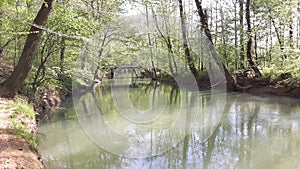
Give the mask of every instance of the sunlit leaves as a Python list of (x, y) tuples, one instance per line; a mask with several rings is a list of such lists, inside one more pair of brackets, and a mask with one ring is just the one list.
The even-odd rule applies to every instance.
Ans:
[(86, 19), (85, 17), (81, 16), (77, 13), (76, 9), (70, 7), (70, 6), (62, 4), (59, 4), (54, 6), (54, 11), (47, 25), (50, 29), (53, 29), (66, 35), (73, 36), (91, 36), (94, 32), (94, 31), (97, 27), (97, 26), (93, 20), (94, 19)]
[(13, 5), (14, 4), (14, 0), (0, 0), (0, 7), (4, 5), (4, 4)]

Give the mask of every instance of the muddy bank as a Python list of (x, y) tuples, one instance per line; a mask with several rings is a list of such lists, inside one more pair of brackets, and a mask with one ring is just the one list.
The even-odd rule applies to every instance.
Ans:
[(273, 77), (267, 76), (260, 78), (256, 78), (252, 76), (244, 75), (237, 75), (236, 80), (237, 78), (237, 83), (241, 86), (250, 86), (246, 91), (246, 92), (251, 94), (266, 95), (264, 94), (271, 95), (284, 96), (291, 97), (295, 97), (300, 98), (300, 82), (297, 78), (292, 76), (291, 73), (283, 73), (276, 77)]
[[(36, 122), (34, 116), (30, 115), (26, 115), (23, 111), (30, 108), (30, 107), (23, 107), (19, 105), (22, 103), (15, 103), (15, 101), (0, 98), (0, 160), (0, 168), (7, 169), (26, 168), (35, 169), (39, 169), (44, 168), (41, 157), (35, 148), (36, 141), (35, 136), (37, 127)], [(31, 108), (31, 113), (33, 112), (32, 107)]]
[[(42, 111), (54, 110), (58, 108), (62, 102), (72, 95), (72, 90), (65, 87), (61, 87), (63, 88), (57, 89), (44, 88), (39, 94), (39, 99), (32, 101), (34, 104), (34, 110), (39, 113), (44, 112)], [(36, 119), (39, 120), (39, 118)]]
[[(278, 96), (295, 97), (300, 98), (300, 87), (298, 83), (296, 83), (293, 85), (285, 85), (286, 81), (297, 81), (297, 80), (283, 74), (278, 77), (279, 78), (272, 79), (268, 77), (266, 77), (259, 79), (251, 78), (247, 77), (242, 79), (239, 77), (237, 77), (237, 82), (239, 86), (245, 87), (245, 90), (239, 92), (251, 93), (249, 94), (260, 95), (274, 95)], [(208, 76), (203, 76), (201, 77), (196, 79), (199, 89), (202, 90), (210, 89), (211, 83), (210, 85), (210, 80)], [(172, 78), (169, 78), (161, 77), (154, 80), (173, 85), (177, 85), (176, 80)], [(189, 81), (192, 78), (186, 77), (184, 78), (179, 78), (178, 80), (184, 82), (181, 84), (187, 84), (187, 89), (189, 85), (190, 84), (195, 82)]]
[(300, 98), (300, 88), (293, 87), (289, 87), (277, 86), (267, 85), (269, 86), (256, 86), (251, 88), (246, 91), (251, 94), (264, 95), (264, 94), (271, 95), (283, 96), (292, 97)]

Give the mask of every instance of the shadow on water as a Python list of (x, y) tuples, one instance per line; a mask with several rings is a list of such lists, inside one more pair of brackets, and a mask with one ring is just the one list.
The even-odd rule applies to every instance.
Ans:
[[(266, 96), (253, 96), (248, 94), (232, 93), (227, 93), (224, 112), (213, 113), (209, 111), (218, 106), (218, 96), (212, 96), (210, 91), (205, 91), (198, 93), (180, 90), (173, 86), (162, 84), (151, 84), (143, 82), (130, 87), (128, 97), (134, 107), (138, 110), (145, 111), (149, 109), (159, 101), (158, 95), (163, 93), (165, 97), (165, 112), (155, 124), (155, 126), (166, 126), (159, 131), (166, 132), (165, 128), (172, 126), (177, 119), (173, 117), (178, 116), (183, 124), (189, 124), (193, 122), (194, 126), (184, 125), (183, 132), (186, 136), (166, 152), (151, 157), (139, 158), (129, 158), (116, 155), (100, 147), (89, 138), (79, 122), (71, 100), (67, 101), (60, 110), (48, 114), (48, 120), (43, 120), (38, 132), (43, 134), (39, 148), (47, 168), (92, 168), (101, 168), (105, 169), (116, 168), (151, 168), (155, 169), (160, 168), (274, 168), (300, 168), (300, 163), (297, 159), (300, 155), (300, 100), (282, 97)], [(106, 124), (113, 126), (116, 132), (126, 131), (128, 135), (140, 132), (126, 121), (121, 121), (114, 103), (111, 88), (108, 84), (106, 87), (97, 88), (95, 94), (89, 93), (79, 103), (88, 116), (92, 108), (91, 104), (94, 100), (103, 115)], [(164, 138), (157, 136), (158, 128), (147, 130), (148, 142), (142, 139), (132, 145), (131, 140), (124, 140), (128, 146), (118, 148), (129, 154), (144, 146), (146, 153), (153, 154), (158, 151), (158, 145), (163, 145), (162, 142), (171, 143), (174, 135), (163, 134)], [(90, 116), (89, 121), (91, 128), (98, 125), (101, 119)], [(183, 101), (186, 103), (184, 117), (179, 116), (179, 111)], [(106, 139), (107, 130), (102, 133), (94, 133), (101, 136), (101, 139)], [(122, 86), (115, 90), (122, 90)]]

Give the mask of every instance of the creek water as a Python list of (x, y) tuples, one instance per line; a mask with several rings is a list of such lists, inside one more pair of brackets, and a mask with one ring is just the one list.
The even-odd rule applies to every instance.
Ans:
[(257, 169), (262, 168), (288, 168), (292, 169), (300, 168), (299, 158), (300, 154), (300, 99), (271, 96), (257, 96), (241, 93), (221, 93), (209, 90), (196, 92), (178, 88), (174, 86), (146, 81), (135, 83), (128, 87), (122, 85), (113, 87), (107, 82), (102, 87), (96, 88), (94, 93), (86, 93), (73, 102), (71, 98), (65, 101), (58, 110), (46, 112), (38, 130), (40, 141), (39, 150), (42, 155), (46, 168), (53, 169), (67, 168), (76, 169), (92, 168), (109, 169), (126, 168), (130, 169), (151, 168), (155, 169), (168, 168), (172, 169), (179, 168), (253, 168)]

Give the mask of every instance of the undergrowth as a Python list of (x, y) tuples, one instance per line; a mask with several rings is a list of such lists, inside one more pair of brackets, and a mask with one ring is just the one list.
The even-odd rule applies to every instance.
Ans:
[(32, 106), (25, 100), (19, 99), (14, 100), (16, 101), (11, 101), (8, 103), (8, 107), (14, 109), (15, 109), (13, 114), (11, 115), (10, 119), (12, 123), (12, 126), (14, 134), (15, 134), (22, 137), (28, 142), (31, 147), (36, 148), (37, 148), (38, 142), (38, 140), (34, 133), (31, 130), (29, 126), (30, 122), (34, 121), (35, 119), (35, 113)]

